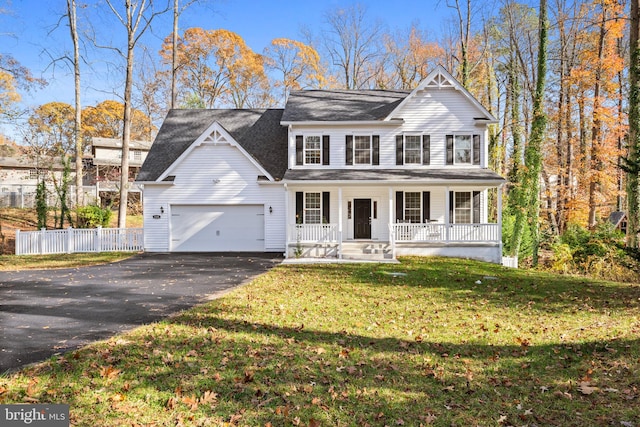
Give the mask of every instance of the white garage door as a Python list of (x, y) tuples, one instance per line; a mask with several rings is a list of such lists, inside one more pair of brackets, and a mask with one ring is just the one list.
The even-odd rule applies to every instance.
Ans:
[(171, 250), (181, 252), (264, 251), (264, 205), (204, 205), (200, 206), (172, 205), (171, 210)]

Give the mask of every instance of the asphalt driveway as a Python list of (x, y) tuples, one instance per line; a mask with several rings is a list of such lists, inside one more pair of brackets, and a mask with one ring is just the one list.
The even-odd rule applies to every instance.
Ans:
[(272, 254), (141, 254), (120, 262), (99, 266), (54, 270), (33, 270), (14, 272), (0, 272), (0, 373), (31, 363), (43, 360), (52, 355), (65, 352), (129, 329), (164, 318), (171, 314), (220, 295), (264, 272), (283, 261), (278, 255)]

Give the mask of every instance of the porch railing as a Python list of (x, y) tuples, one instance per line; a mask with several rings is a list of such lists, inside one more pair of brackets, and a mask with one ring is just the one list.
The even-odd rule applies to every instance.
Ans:
[(78, 229), (69, 228), (60, 230), (20, 231), (16, 230), (16, 255), (32, 255), (66, 253), (131, 251), (143, 251), (143, 228), (112, 228)]
[(425, 224), (415, 223), (400, 223), (396, 224), (392, 224), (390, 228), (396, 242), (500, 242), (500, 229), (498, 224), (484, 223), (486, 224), (451, 224), (429, 223)]
[(299, 242), (303, 243), (308, 242), (322, 243), (335, 242), (339, 242), (338, 224), (295, 224), (290, 226), (289, 231), (289, 236), (293, 242)]

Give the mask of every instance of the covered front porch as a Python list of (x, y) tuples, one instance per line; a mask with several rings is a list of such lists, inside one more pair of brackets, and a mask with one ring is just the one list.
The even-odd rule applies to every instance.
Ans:
[(458, 186), (440, 185), (402, 185), (390, 186), (346, 184), (333, 186), (287, 185), (287, 199), (286, 257), (291, 258), (322, 258), (362, 260), (392, 260), (401, 255), (422, 255), (459, 257), (479, 259), (497, 263), (501, 263), (501, 191), (497, 192), (497, 222), (488, 222), (488, 191), (496, 186), (462, 185)]

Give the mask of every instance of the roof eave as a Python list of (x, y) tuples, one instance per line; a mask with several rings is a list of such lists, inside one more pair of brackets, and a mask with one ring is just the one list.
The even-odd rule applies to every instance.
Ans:
[(352, 126), (356, 125), (371, 126), (371, 125), (378, 126), (396, 126), (404, 124), (404, 119), (392, 119), (390, 120), (364, 120), (360, 121), (356, 120), (348, 121), (282, 121), (279, 123), (283, 126), (292, 126), (297, 125), (301, 126), (324, 125), (330, 125), (337, 126), (335, 125)]
[(503, 179), (485, 180), (459, 179), (432, 179), (410, 178), (412, 179), (388, 180), (289, 180), (285, 179), (281, 182), (288, 184), (325, 185), (335, 184), (344, 185), (346, 184), (351, 185), (405, 185), (417, 182), (425, 184), (440, 185), (481, 185), (498, 186), (503, 185), (506, 181)]

